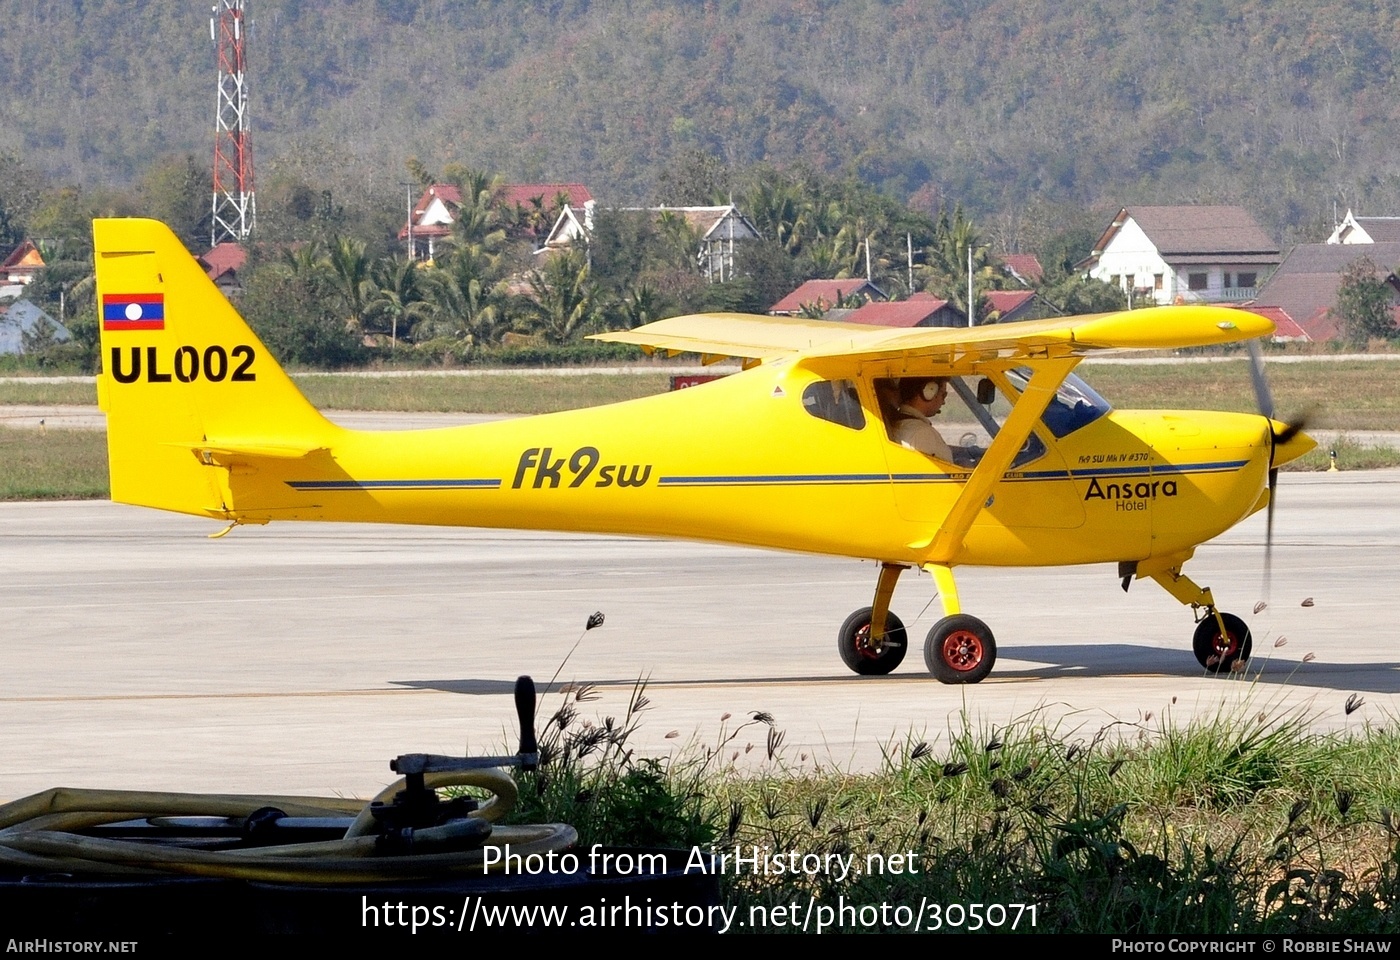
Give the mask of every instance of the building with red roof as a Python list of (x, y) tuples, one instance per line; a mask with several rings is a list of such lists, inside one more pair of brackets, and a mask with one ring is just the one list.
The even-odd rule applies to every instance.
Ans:
[(1025, 286), (1034, 286), (1040, 283), (1044, 275), (1044, 270), (1036, 255), (1032, 254), (1000, 254), (995, 257), (1000, 263), (1004, 271)]
[(1336, 319), (1333, 313), (1345, 270), (1354, 262), (1364, 257), (1369, 259), (1377, 266), (1379, 275), (1393, 289), (1393, 303), (1400, 304), (1400, 277), (1395, 272), (1395, 265), (1400, 263), (1400, 240), (1368, 243), (1342, 243), (1298, 244), (1293, 248), (1259, 291), (1249, 307), (1257, 312), (1262, 308), (1278, 307), (1305, 332), (1309, 340), (1322, 342), (1333, 339), (1339, 334)]
[[(508, 184), (501, 188), (497, 200), (498, 207), (519, 214), (521, 219), (520, 234), (534, 239), (546, 231), (564, 205), (592, 209), (594, 198), (588, 188), (581, 183), (527, 183), (523, 184)], [(460, 188), (454, 184), (439, 183), (429, 186), (414, 205), (410, 216), (397, 236), (410, 245), (410, 256), (414, 259), (434, 257), (437, 242), (451, 235), (462, 201)]]
[(39, 270), (43, 269), (46, 265), (36, 245), (29, 240), (25, 240), (15, 247), (0, 263), (0, 283), (24, 286), (32, 281)]
[[(1035, 301), (1035, 292), (1031, 290), (1014, 290), (1010, 291), (990, 291), (985, 294), (985, 300), (995, 315), (992, 319), (996, 322), (1012, 322), (1028, 318)], [(978, 318), (980, 323), (987, 318)]]
[(211, 280), (226, 294), (241, 287), (239, 273), (247, 263), (247, 250), (236, 242), (226, 241), (217, 245), (197, 259)]
[(917, 293), (907, 299), (900, 301), (870, 301), (842, 317), (842, 321), (881, 326), (911, 328), (916, 327), (953, 327), (966, 325), (966, 314), (948, 301), (926, 293)]
[(823, 313), (848, 303), (855, 297), (867, 301), (888, 299), (882, 290), (865, 278), (848, 278), (844, 279), (816, 279), (807, 281), (784, 297), (769, 309), (769, 315), (795, 316), (807, 311)]

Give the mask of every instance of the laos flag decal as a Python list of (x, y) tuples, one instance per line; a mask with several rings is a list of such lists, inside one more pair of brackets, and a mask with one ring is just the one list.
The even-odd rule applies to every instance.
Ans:
[(147, 294), (104, 294), (102, 300), (102, 327), (104, 331), (137, 330), (164, 330), (164, 295), (160, 293)]

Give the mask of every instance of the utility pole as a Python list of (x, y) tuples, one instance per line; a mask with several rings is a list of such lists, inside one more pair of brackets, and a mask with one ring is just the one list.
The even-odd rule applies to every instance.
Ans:
[(968, 311), (967, 312), (969, 327), (975, 326), (975, 310), (974, 293), (973, 270), (973, 255), (972, 246), (969, 242), (968, 248), (967, 273), (968, 277), (967, 296)]
[(246, 0), (217, 0), (210, 23), (211, 39), (216, 43), (218, 66), (212, 203), (211, 246), (226, 241), (241, 242), (247, 240), (255, 225), (255, 202), (246, 63), (246, 45), (247, 35)]

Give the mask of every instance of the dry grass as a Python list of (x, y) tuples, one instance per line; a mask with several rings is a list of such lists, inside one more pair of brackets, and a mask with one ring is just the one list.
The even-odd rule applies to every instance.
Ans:
[[(294, 378), (313, 405), (327, 409), (394, 411), (534, 414), (621, 401), (666, 391), (667, 373), (557, 375), (513, 372), (496, 375), (369, 377), (350, 375), (299, 375)], [(1270, 365), (1269, 374), (1279, 414), (1286, 417), (1309, 411), (1309, 422), (1320, 428), (1352, 430), (1400, 430), (1400, 358), (1394, 360), (1278, 363)], [(1171, 365), (1085, 364), (1080, 372), (1118, 408), (1214, 409), (1247, 412), (1256, 409), (1245, 359), (1208, 363)], [(32, 381), (0, 383), (0, 404), (89, 405), (95, 402), (92, 384), (51, 382), (35, 377)]]
[[(1269, 365), (1268, 374), (1279, 417), (1288, 417), (1307, 412), (1310, 425), (1322, 428), (1356, 430), (1400, 430), (1400, 359), (1376, 361), (1319, 361)], [(1247, 362), (1243, 359), (1210, 363), (1150, 366), (1085, 364), (1080, 371), (1115, 407), (1203, 409), (1250, 412), (1256, 409)]]
[(83, 499), (104, 498), (109, 495), (106, 435), (100, 431), (52, 430), (44, 433), (34, 430), (0, 429), (0, 500), (59, 499)]
[(524, 414), (548, 413), (633, 399), (666, 391), (670, 385), (667, 374), (594, 374), (566, 375), (511, 373), (498, 375), (464, 376), (363, 377), (350, 375), (304, 376), (294, 378), (311, 403), (321, 409)]

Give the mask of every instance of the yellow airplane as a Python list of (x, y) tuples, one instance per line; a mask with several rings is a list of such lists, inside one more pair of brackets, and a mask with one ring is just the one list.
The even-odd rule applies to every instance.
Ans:
[[(281, 520), (349, 521), (543, 529), (697, 539), (871, 559), (880, 565), (872, 606), (853, 613), (837, 634), (840, 657), (857, 674), (888, 674), (905, 656), (908, 635), (889, 605), (900, 572), (915, 566), (931, 573), (944, 614), (925, 639), (925, 665), (943, 683), (977, 683), (989, 673), (997, 656), (994, 635), (983, 621), (961, 611), (954, 567), (1114, 563), (1123, 582), (1150, 577), (1197, 615), (1193, 651), (1204, 668), (1219, 673), (1248, 658), (1252, 639), (1242, 619), (1218, 610), (1213, 595), (1182, 572), (1196, 547), (1269, 504), (1277, 468), (1315, 446), (1301, 430), (1263, 415), (1189, 411), (1116, 411), (1072, 372), (1085, 354), (1106, 349), (1182, 347), (1244, 340), (1272, 333), (1272, 322), (1245, 311), (1208, 307), (1173, 307), (957, 329), (903, 329), (735, 314), (683, 316), (597, 337), (657, 351), (743, 359), (745, 371), (695, 388), (601, 407), (463, 427), (395, 432), (356, 432), (328, 422), (307, 401), (170, 230), (155, 220), (119, 219), (94, 221), (103, 372), (98, 378), (99, 403), (107, 415), (112, 499), (206, 517), (234, 526)], [(897, 442), (889, 393), (916, 378), (947, 378), (948, 407), (935, 423), (953, 441), (943, 461)]]

